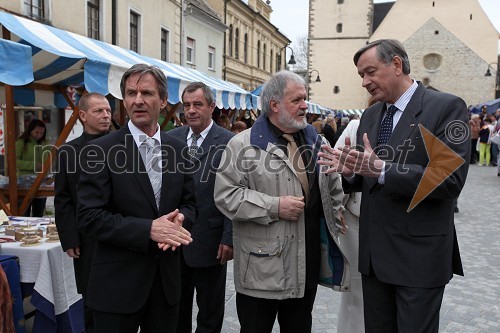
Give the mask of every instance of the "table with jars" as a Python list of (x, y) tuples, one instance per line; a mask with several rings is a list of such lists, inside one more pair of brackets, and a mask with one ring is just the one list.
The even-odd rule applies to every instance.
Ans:
[(0, 232), (0, 255), (8, 255), (17, 257), (19, 262), (19, 277), (21, 284), (34, 286), (30, 302), (36, 309), (32, 332), (36, 333), (43, 332), (83, 332), (83, 303), (80, 296), (77, 292), (73, 265), (73, 261), (62, 249), (53, 219), (45, 218), (9, 217), (8, 225), (2, 225)]

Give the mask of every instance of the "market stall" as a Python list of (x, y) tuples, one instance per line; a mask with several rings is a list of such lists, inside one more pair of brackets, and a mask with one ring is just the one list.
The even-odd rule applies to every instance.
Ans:
[[(5, 91), (5, 127), (7, 171), (9, 175), (9, 195), (10, 207), (6, 206), (7, 198), (0, 194), (0, 206), (11, 215), (16, 215), (25, 208), (36, 194), (51, 165), (47, 163), (24, 198), (21, 207), (17, 207), (16, 164), (14, 145), (15, 141), (14, 120), (14, 98), (13, 85), (21, 86), (29, 91), (41, 90), (53, 92), (63, 97), (73, 112), (55, 143), (56, 148), (65, 141), (78, 118), (78, 109), (68, 95), (67, 86), (80, 86), (88, 92), (96, 92), (106, 95), (110, 94), (121, 100), (119, 84), (123, 73), (135, 63), (144, 63), (157, 66), (162, 69), (168, 79), (168, 102), (172, 105), (179, 103), (183, 89), (189, 82), (202, 81), (212, 88), (218, 108), (251, 110), (253, 106), (252, 101), (253, 95), (234, 84), (210, 77), (198, 71), (144, 56), (123, 48), (6, 13), (0, 11), (0, 22), (3, 40), (0, 46), (0, 59), (6, 59), (11, 62), (2, 63), (0, 69), (5, 69), (0, 77)], [(170, 108), (167, 120), (171, 117), (175, 108)], [(19, 62), (25, 65), (20, 67)]]

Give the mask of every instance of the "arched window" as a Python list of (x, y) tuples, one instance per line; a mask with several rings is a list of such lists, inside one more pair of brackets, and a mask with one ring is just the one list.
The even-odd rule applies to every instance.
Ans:
[(244, 62), (247, 63), (248, 63), (248, 35), (249, 34), (245, 33), (244, 38)]
[(336, 27), (337, 34), (338, 33), (342, 33), (343, 26), (342, 23), (338, 23)]
[(263, 47), (263, 69), (266, 70), (266, 44), (264, 44)]
[(232, 57), (233, 55), (233, 28), (232, 23), (229, 28), (228, 48), (228, 55)]
[(260, 58), (261, 46), (260, 39), (257, 44), (257, 68), (260, 68)]
[(273, 73), (273, 50), (270, 50), (270, 73)]
[(239, 30), (237, 27), (235, 30), (235, 58), (238, 59), (239, 59)]

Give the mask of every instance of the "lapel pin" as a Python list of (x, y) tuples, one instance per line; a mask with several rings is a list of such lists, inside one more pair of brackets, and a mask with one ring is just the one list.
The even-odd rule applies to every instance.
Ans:
[(414, 127), (415, 125), (413, 122), (411, 125), (410, 123), (410, 127)]

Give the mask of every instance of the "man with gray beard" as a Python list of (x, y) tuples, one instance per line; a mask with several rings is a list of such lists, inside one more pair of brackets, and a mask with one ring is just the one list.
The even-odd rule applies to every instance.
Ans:
[(262, 114), (251, 128), (236, 135), (228, 144), (222, 156), (215, 183), (214, 198), (217, 206), (233, 223), (234, 282), (237, 293), (236, 300), (238, 316), (242, 333), (254, 333), (271, 332), (277, 316), (281, 332), (305, 333), (312, 331), (312, 311), (318, 283), (330, 286), (338, 290), (347, 290), (349, 286), (349, 272), (348, 265), (336, 242), (341, 220), (341, 202), (343, 194), (339, 175), (320, 173), (317, 163), (317, 155), (321, 145), (326, 143), (306, 121), (306, 91), (303, 79), (296, 74), (288, 71), (275, 73), (264, 87), (261, 94)]

